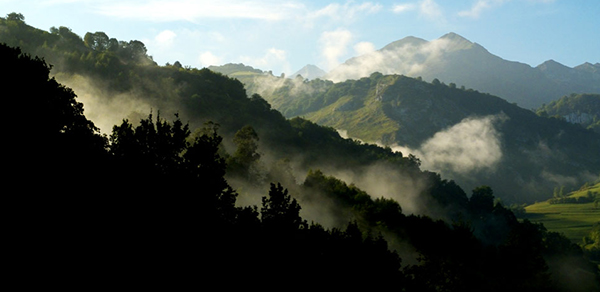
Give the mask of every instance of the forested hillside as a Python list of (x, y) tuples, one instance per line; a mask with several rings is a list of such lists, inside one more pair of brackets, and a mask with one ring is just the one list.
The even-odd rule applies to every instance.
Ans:
[[(412, 153), (421, 160), (423, 168), (435, 171), (455, 180), (463, 187), (470, 188), (483, 183), (493, 186), (499, 196), (508, 202), (517, 203), (545, 200), (555, 187), (577, 188), (586, 181), (597, 178), (600, 168), (600, 135), (560, 119), (549, 118), (521, 108), (498, 97), (451, 84), (445, 84), (436, 79), (432, 82), (400, 75), (384, 75), (375, 73), (368, 77), (336, 83), (323, 80), (286, 79), (266, 74), (241, 74), (248, 69), (238, 65), (238, 73), (232, 73), (245, 84), (249, 91), (258, 93), (287, 117), (301, 116), (321, 125), (329, 126), (342, 131), (350, 137), (373, 143), (389, 146), (407, 155)], [(581, 115), (593, 119), (593, 106), (587, 106), (585, 110), (580, 110)], [(593, 102), (596, 95), (581, 95)]]
[(585, 128), (595, 131), (596, 133), (600, 133), (600, 94), (571, 94), (571, 95), (563, 97), (539, 108), (536, 112), (539, 115), (545, 117), (551, 117), (563, 119), (569, 122), (582, 125)]
[[(596, 277), (592, 265), (581, 258), (581, 249), (564, 238), (528, 221), (519, 223), (508, 209), (494, 203), (493, 191), (487, 187), (476, 188), (469, 200), (455, 184), (447, 183), (436, 190), (436, 194), (462, 218), (452, 224), (423, 216), (405, 215), (397, 202), (385, 198), (374, 199), (363, 191), (318, 171), (309, 173), (304, 183), (296, 187), (305, 200), (332, 201), (340, 219), (347, 218), (346, 229), (326, 229), (315, 222), (309, 223), (300, 216), (301, 205), (279, 183), (273, 184), (263, 198), (260, 210), (255, 206), (236, 207), (237, 194), (224, 177), (228, 167), (218, 148), (222, 140), (215, 127), (206, 127), (195, 136), (178, 118), (171, 122), (151, 115), (135, 127), (127, 121), (114, 127), (109, 139), (103, 139), (91, 121), (86, 119), (74, 93), (51, 78), (46, 63), (22, 54), (19, 50), (0, 45), (0, 61), (14, 74), (1, 80), (6, 88), (23, 88), (26, 84), (35, 91), (26, 91), (15, 97), (18, 106), (28, 104), (31, 110), (45, 108), (45, 116), (29, 115), (30, 126), (45, 124), (54, 126), (38, 129), (39, 141), (20, 141), (15, 147), (33, 146), (41, 150), (57, 150), (61, 153), (41, 151), (15, 163), (25, 172), (16, 174), (16, 179), (25, 175), (39, 183), (27, 198), (16, 197), (17, 207), (13, 212), (24, 218), (14, 228), (27, 263), (39, 262), (50, 269), (37, 276), (60, 284), (63, 273), (83, 280), (96, 281), (117, 274), (127, 274), (127, 280), (136, 281), (155, 276), (152, 286), (193, 284), (199, 272), (204, 285), (234, 277), (240, 287), (267, 273), (275, 284), (299, 280), (299, 285), (335, 285), (339, 287), (394, 287), (407, 291), (472, 291), (484, 289), (491, 291), (520, 290), (559, 291), (574, 288), (567, 278), (576, 276), (581, 291), (594, 288)], [(350, 283), (338, 281), (348, 274), (361, 275)], [(34, 275), (39, 273), (26, 264), (19, 263), (20, 269)], [(120, 180), (118, 189), (101, 182)], [(545, 257), (565, 260), (550, 266)], [(71, 151), (75, 142), (89, 151)], [(311, 273), (311, 278), (297, 280), (298, 274)], [(455, 189), (453, 197), (443, 189)], [(69, 183), (58, 183), (62, 178), (69, 178)], [(444, 245), (437, 244), (438, 238), (444, 238)], [(410, 260), (403, 263), (400, 253)], [(60, 261), (60, 268), (50, 265)]]
[[(0, 20), (0, 43), (0, 62), (8, 73), (0, 81), (8, 94), (11, 107), (19, 110), (19, 127), (10, 127), (11, 149), (21, 156), (10, 161), (10, 182), (28, 182), (13, 196), (9, 224), (20, 259), (15, 264), (18, 275), (58, 284), (78, 282), (169, 287), (225, 283), (243, 288), (265, 277), (267, 290), (282, 285), (334, 285), (338, 287), (393, 287), (406, 291), (587, 291), (598, 288), (598, 270), (583, 255), (581, 248), (563, 237), (529, 221), (519, 222), (510, 210), (495, 200), (494, 190), (486, 186), (475, 187), (469, 195), (456, 183), (419, 168), (419, 160), (381, 147), (341, 138), (335, 130), (298, 118), (288, 120), (258, 95), (248, 95), (242, 83), (207, 69), (182, 68), (176, 65), (158, 66), (145, 54), (143, 43), (112, 40), (99, 31), (81, 38), (64, 27), (45, 32), (28, 26), (22, 17), (14, 14)], [(99, 129), (87, 113), (87, 103), (80, 103), (77, 92), (57, 81), (59, 77), (86, 91), (87, 100), (99, 110), (108, 103), (127, 108), (130, 103), (144, 104), (114, 123), (110, 129)], [(342, 180), (361, 177), (368, 190)]]

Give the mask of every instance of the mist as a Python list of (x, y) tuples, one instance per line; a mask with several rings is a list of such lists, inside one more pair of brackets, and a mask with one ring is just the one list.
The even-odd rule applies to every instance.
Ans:
[(72, 89), (77, 95), (77, 100), (83, 104), (86, 117), (92, 121), (100, 130), (102, 134), (110, 134), (114, 125), (120, 125), (123, 119), (128, 119), (133, 123), (137, 122), (142, 118), (146, 118), (152, 109), (151, 105), (135, 94), (131, 92), (114, 94), (104, 90), (105, 86), (99, 84), (98, 81), (94, 81), (90, 78), (79, 75), (68, 75), (60, 74), (55, 77), (59, 82)]
[(418, 148), (414, 149), (399, 145), (394, 145), (390, 148), (405, 154), (412, 154), (416, 156), (421, 160), (423, 169), (444, 173), (450, 172), (463, 174), (467, 174), (474, 171), (491, 170), (500, 162), (503, 156), (502, 148), (501, 135), (496, 129), (496, 124), (509, 118), (505, 115), (501, 114), (482, 117), (474, 117), (466, 118), (457, 124), (436, 133), (430, 138), (421, 144)]
[(404, 43), (398, 47), (386, 48), (361, 55), (357, 57), (353, 58), (331, 70), (324, 78), (337, 82), (341, 82), (350, 79), (358, 79), (363, 77), (367, 77), (374, 72), (378, 72), (385, 75), (394, 74), (400, 74), (410, 76), (417, 76), (425, 71), (428, 65), (433, 63), (440, 64), (444, 64), (442, 54), (452, 49), (451, 42), (446, 39), (438, 39), (428, 42), (423, 40)]

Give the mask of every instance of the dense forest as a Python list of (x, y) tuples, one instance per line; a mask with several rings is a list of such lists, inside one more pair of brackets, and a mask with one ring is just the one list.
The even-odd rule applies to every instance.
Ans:
[[(166, 287), (215, 284), (244, 287), (258, 283), (268, 289), (290, 285), (325, 285), (333, 287), (392, 287), (405, 291), (591, 291), (598, 289), (599, 271), (579, 247), (562, 236), (526, 220), (520, 221), (496, 198), (490, 186), (475, 187), (469, 196), (458, 184), (419, 168), (419, 159), (390, 149), (341, 138), (335, 130), (298, 118), (287, 120), (258, 95), (248, 96), (242, 82), (205, 69), (200, 70), (173, 65), (157, 66), (146, 53), (142, 43), (116, 41), (99, 32), (80, 38), (64, 27), (44, 32), (25, 25), (23, 16), (13, 13), (0, 20), (0, 49), (0, 61), (6, 73), (1, 80), (11, 108), (16, 109), (19, 127), (9, 127), (9, 134), (15, 134), (9, 149), (21, 156), (9, 162), (11, 181), (32, 181), (22, 186), (23, 194), (15, 195), (10, 225), (21, 260), (16, 262), (18, 272), (52, 284), (83, 282), (85, 286), (124, 282), (131, 287), (162, 284)], [(77, 92), (58, 82), (54, 75), (70, 80), (79, 76), (96, 80), (105, 90), (104, 103), (123, 97), (119, 93), (136, 91), (137, 96), (143, 96), (150, 107), (143, 117), (124, 117), (105, 134), (84, 113), (84, 104), (78, 101)], [(385, 170), (386, 175), (422, 185), (411, 199), (426, 211), (388, 197), (377, 197), (328, 173), (334, 169), (347, 169), (365, 177), (370, 169)]]

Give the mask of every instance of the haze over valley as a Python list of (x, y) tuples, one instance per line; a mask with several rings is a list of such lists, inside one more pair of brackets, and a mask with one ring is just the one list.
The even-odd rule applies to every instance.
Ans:
[[(25, 182), (11, 198), (10, 231), (20, 258), (13, 275), (62, 285), (81, 281), (85, 286), (127, 284), (171, 289), (209, 283), (245, 289), (260, 280), (266, 289), (328, 285), (340, 288), (392, 288), (407, 291), (598, 291), (600, 285), (600, 67), (597, 40), (585, 38), (598, 4), (586, 3), (587, 11), (563, 1), (500, 1), (446, 2), (427, 0), (400, 3), (374, 2), (319, 3), (311, 1), (274, 1), (211, 3), (203, 1), (38, 1), (28, 9), (11, 0), (0, 2), (6, 16), (0, 18), (0, 63), (5, 73), (0, 79), (15, 123), (9, 128), (8, 153), (18, 156), (9, 162), (9, 181)], [(578, 10), (582, 17), (564, 25), (582, 41), (568, 44), (572, 37), (553, 24), (539, 32), (548, 48), (526, 23), (537, 26)], [(522, 62), (514, 47), (502, 49), (502, 41), (512, 45), (521, 41)], [(528, 52), (538, 41), (538, 55)], [(36, 24), (52, 22), (48, 29)]]

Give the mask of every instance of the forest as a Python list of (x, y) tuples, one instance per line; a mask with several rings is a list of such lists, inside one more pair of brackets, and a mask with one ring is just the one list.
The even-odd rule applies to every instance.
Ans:
[[(258, 94), (248, 95), (241, 81), (205, 69), (183, 68), (180, 64), (160, 66), (151, 60), (140, 41), (120, 42), (97, 31), (81, 38), (63, 26), (44, 32), (28, 26), (21, 15), (14, 13), (0, 19), (0, 62), (6, 73), (1, 80), (15, 126), (9, 127), (9, 150), (19, 156), (9, 161), (9, 181), (20, 182), (22, 193), (11, 197), (10, 228), (12, 245), (21, 259), (15, 261), (15, 276), (66, 286), (85, 287), (124, 284), (128, 287), (183, 287), (212, 284), (240, 288), (258, 284), (268, 290), (290, 287), (393, 288), (403, 291), (594, 291), (600, 288), (598, 265), (578, 245), (539, 224), (517, 219), (511, 210), (496, 199), (493, 188), (481, 184), (468, 194), (452, 180), (443, 179), (438, 173), (421, 170), (419, 158), (386, 148), (340, 137), (334, 129), (318, 125), (303, 118), (286, 119)], [(103, 88), (106, 104), (133, 90), (151, 106), (143, 115), (125, 116), (104, 134), (86, 114), (76, 92), (56, 79), (74, 80), (77, 75), (92, 79)], [(373, 169), (385, 172), (393, 181), (402, 178), (420, 186), (411, 192), (419, 208), (388, 197), (376, 197), (330, 173), (343, 169), (367, 177)]]

